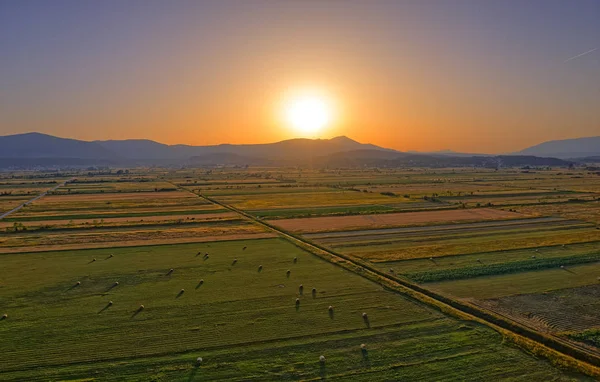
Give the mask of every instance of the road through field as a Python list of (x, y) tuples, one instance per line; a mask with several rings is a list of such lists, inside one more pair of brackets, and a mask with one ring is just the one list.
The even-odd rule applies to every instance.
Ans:
[(72, 179), (65, 180), (65, 181), (50, 189), (43, 192), (32, 199), (29, 200), (25, 202), (11, 210), (0, 215), (0, 220), (19, 210), (24, 206), (41, 198), (48, 194), (48, 193), (53, 191), (65, 185), (69, 182), (73, 180), (75, 178), (70, 178)]
[[(536, 342), (536, 347), (547, 347), (547, 354), (551, 354), (554, 350), (563, 355), (565, 360), (572, 360), (571, 356), (589, 365), (588, 372), (596, 376), (600, 376), (600, 357), (596, 354), (555, 336), (545, 336), (534, 330), (505, 317), (493, 316), (481, 308), (463, 301), (458, 301), (419, 286), (409, 281), (392, 276), (369, 265), (335, 252), (303, 238), (285, 231), (232, 206), (218, 201), (210, 197), (200, 194), (195, 194), (208, 201), (221, 206), (239, 214), (265, 227), (291, 242), (312, 249), (313, 254), (324, 253), (341, 266), (345, 263), (351, 263), (350, 267), (358, 267), (361, 275), (368, 278), (377, 279), (385, 285), (392, 285), (400, 290), (405, 290), (407, 294), (427, 304), (432, 305), (447, 311), (457, 311), (457, 315), (467, 315), (499, 331), (503, 330), (518, 338), (523, 338), (522, 343), (531, 340)], [(178, 187), (192, 193), (195, 193), (182, 187)]]

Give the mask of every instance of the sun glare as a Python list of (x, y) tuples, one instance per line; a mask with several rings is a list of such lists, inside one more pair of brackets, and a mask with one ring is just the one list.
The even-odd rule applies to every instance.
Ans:
[(301, 96), (289, 100), (285, 109), (285, 116), (288, 122), (300, 133), (306, 135), (310, 135), (318, 133), (330, 122), (331, 116), (331, 110), (330, 106), (325, 99), (317, 96)]

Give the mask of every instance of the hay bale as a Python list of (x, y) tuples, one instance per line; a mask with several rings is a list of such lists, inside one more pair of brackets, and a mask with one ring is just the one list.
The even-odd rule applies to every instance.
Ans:
[(298, 298), (296, 298), (295, 303), (297, 306), (300, 304), (300, 299)]
[(328, 308), (329, 313), (330, 312), (333, 312), (334, 309), (333, 306), (330, 305)]
[(297, 263), (297, 257), (294, 257), (293, 262), (296, 263)]
[(323, 362), (324, 364), (326, 360), (324, 355), (321, 355), (319, 358), (319, 362), (323, 364)]
[(199, 282), (200, 286), (201, 285), (205, 282), (204, 281), (202, 278)]
[(114, 256), (115, 255), (111, 254), (110, 253), (109, 258), (113, 258)]
[(139, 310), (143, 310), (145, 308), (144, 305), (140, 305)]
[(287, 270), (286, 273), (287, 276), (290, 276), (291, 272), (290, 270)]
[(368, 317), (367, 313), (362, 313), (362, 316), (365, 321), (366, 319), (367, 321)]
[(258, 270), (259, 272), (262, 271), (263, 267), (262, 265), (259, 265)]
[(196, 364), (199, 365), (203, 362), (203, 358), (202, 357), (198, 357), (196, 360)]
[(113, 301), (109, 301), (108, 304), (110, 306), (114, 305), (113, 304)]
[(366, 345), (364, 343), (360, 345), (361, 350), (365, 350), (366, 349)]
[(236, 264), (238, 260), (236, 259), (234, 259), (232, 263), (232, 265), (235, 265)]
[(82, 285), (81, 284), (80, 280), (79, 282), (78, 280), (75, 285), (78, 286)]
[(119, 283), (117, 280), (114, 284), (114, 286), (118, 286), (119, 284)]
[(2, 320), (4, 320), (8, 318), (8, 314), (3, 314), (2, 316)]
[(302, 294), (303, 294), (303, 287), (302, 283), (299, 287), (299, 293)]

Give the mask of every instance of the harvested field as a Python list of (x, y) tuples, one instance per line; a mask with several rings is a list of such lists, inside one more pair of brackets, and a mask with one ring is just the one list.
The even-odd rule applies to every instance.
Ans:
[[(146, 223), (150, 224), (160, 222), (169, 222), (181, 220), (192, 220), (196, 222), (236, 218), (239, 216), (232, 212), (225, 211), (216, 213), (160, 215), (153, 215), (138, 217), (133, 216), (117, 217), (105, 217), (101, 214), (93, 218), (83, 219), (67, 219), (37, 220), (37, 216), (30, 218), (32, 219), (19, 220), (27, 227), (51, 226), (54, 227), (75, 227), (89, 225), (96, 223), (97, 225), (99, 219), (102, 219), (102, 226), (107, 226), (130, 225), (126, 223), (133, 223), (137, 224)], [(7, 220), (9, 221), (0, 220), (0, 229), (12, 227), (15, 220)]]
[(232, 205), (237, 208), (245, 210), (253, 210), (277, 208), (309, 207), (330, 206), (343, 206), (356, 205), (375, 204), (398, 203), (402, 202), (411, 203), (411, 200), (403, 198), (394, 198), (378, 194), (357, 192), (355, 191), (338, 191), (334, 192), (328, 191), (326, 192), (310, 192), (298, 194), (283, 194), (273, 197), (269, 194), (261, 195), (219, 196), (216, 199), (224, 203)]
[(547, 215), (560, 216), (566, 218), (575, 218), (591, 222), (600, 225), (600, 199), (592, 202), (558, 204), (539, 206), (519, 206), (514, 208), (520, 212), (525, 214), (536, 215)]
[(78, 243), (58, 245), (36, 245), (20, 247), (12, 247), (2, 248), (2, 252), (0, 256), (4, 254), (31, 253), (52, 251), (75, 250), (98, 249), (121, 247), (135, 247), (147, 245), (165, 245), (195, 243), (206, 243), (228, 241), (237, 241), (263, 239), (276, 237), (275, 234), (268, 232), (256, 232), (258, 233), (236, 234), (221, 234), (213, 236), (192, 237), (168, 238), (150, 240), (146, 239), (142, 240), (133, 240), (114, 242)]
[(47, 231), (37, 234), (32, 234), (25, 232), (20, 232), (0, 237), (0, 247), (3, 252), (7, 248), (14, 247), (45, 246), (52, 247), (57, 246), (107, 243), (115, 245), (132, 241), (137, 242), (145, 240), (154, 243), (158, 243), (162, 240), (175, 240), (188, 241), (193, 238), (200, 239), (204, 237), (214, 237), (218, 235), (242, 235), (262, 233), (266, 232), (262, 227), (244, 222), (237, 221), (227, 225), (213, 224), (189, 227), (174, 225), (166, 227), (137, 227), (133, 229), (122, 229), (118, 227), (94, 230), (70, 230), (62, 232)]
[(478, 301), (477, 304), (502, 314), (508, 315), (537, 328), (541, 330), (554, 333), (582, 331), (593, 328), (600, 328), (600, 282), (599, 284), (580, 287), (555, 290), (550, 292), (535, 294), (524, 294), (493, 299)]
[(295, 219), (285, 219), (273, 221), (273, 224), (286, 230), (297, 232), (321, 232), (325, 231), (398, 226), (421, 225), (433, 223), (445, 223), (467, 221), (473, 221), (503, 219), (514, 219), (521, 218), (525, 215), (513, 212), (486, 208), (470, 209), (414, 212), (394, 213), (375, 215), (366, 215), (335, 217), (326, 217)]

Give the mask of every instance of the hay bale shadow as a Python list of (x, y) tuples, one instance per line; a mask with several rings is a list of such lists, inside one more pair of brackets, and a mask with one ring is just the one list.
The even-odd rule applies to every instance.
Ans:
[(195, 379), (196, 374), (197, 374), (200, 367), (200, 365), (196, 364), (195, 364), (188, 378), (188, 382), (194, 381)]
[(112, 306), (112, 303), (109, 302), (108, 304), (99, 311), (98, 310), (98, 314), (100, 314), (108, 309)]
[(321, 379), (325, 379), (326, 377), (327, 372), (326, 365), (324, 362), (320, 362), (320, 367), (319, 374)]
[(145, 309), (141, 307), (140, 307), (132, 314), (131, 318), (134, 318)]
[(184, 293), (184, 292), (182, 289), (176, 296), (176, 298), (180, 298)]
[(331, 310), (329, 310), (328, 315), (329, 313), (329, 318), (333, 320), (335, 316), (335, 313), (333, 309)]

